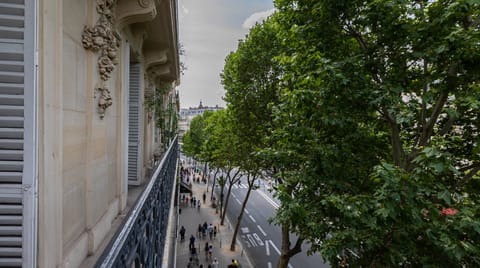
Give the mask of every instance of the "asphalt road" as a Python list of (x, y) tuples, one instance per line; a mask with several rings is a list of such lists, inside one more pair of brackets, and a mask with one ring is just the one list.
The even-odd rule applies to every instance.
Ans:
[[(276, 209), (278, 207), (278, 203), (266, 189), (265, 185), (261, 184), (259, 189), (252, 191), (240, 226), (240, 230), (237, 238), (241, 241), (252, 263), (253, 267), (266, 268), (276, 267), (280, 255), (281, 243), (281, 231), (280, 227), (269, 223), (269, 219), (273, 217)], [(237, 184), (233, 186), (227, 213), (228, 218), (231, 220), (232, 228), (234, 227), (241, 208), (241, 204), (245, 197), (247, 190), (246, 179), (239, 185)], [(292, 257), (289, 264), (289, 268), (325, 268), (330, 266), (324, 263), (321, 257), (317, 254), (310, 256), (306, 256), (307, 245), (302, 245), (302, 252)], [(296, 237), (291, 234), (291, 244), (295, 243)], [(219, 187), (215, 190), (219, 193)]]

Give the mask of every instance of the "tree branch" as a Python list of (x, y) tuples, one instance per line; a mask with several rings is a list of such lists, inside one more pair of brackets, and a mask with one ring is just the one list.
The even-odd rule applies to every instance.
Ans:
[(471, 169), (478, 168), (480, 167), (480, 162), (475, 162), (470, 165), (465, 167), (464, 167), (458, 170), (461, 172), (465, 172)]
[(296, 241), (295, 246), (289, 250), (288, 254), (290, 257), (295, 255), (301, 252), (302, 250), (301, 246), (302, 246), (304, 239), (303, 237), (299, 236)]
[(448, 93), (455, 89), (457, 82), (457, 75), (458, 63), (454, 63), (450, 68), (448, 72), (446, 82), (447, 82), (447, 86), (446, 90), (442, 91), (439, 96), (436, 102), (431, 115), (430, 119), (423, 128), (421, 136), (419, 145), (424, 146), (428, 144), (433, 133), (434, 126), (438, 119), (448, 98)]
[(445, 135), (451, 128), (453, 124), (457, 119), (457, 117), (450, 117), (447, 121), (443, 128), (440, 130), (438, 134), (441, 136)]
[(458, 185), (459, 186), (465, 185), (472, 177), (480, 172), (480, 162), (476, 162), (471, 165), (470, 165), (459, 170), (463, 172), (470, 170), (463, 178)]
[(399, 167), (403, 167), (402, 162), (402, 158), (404, 154), (401, 142), (400, 136), (400, 132), (399, 127), (394, 117), (384, 108), (383, 111), (384, 116), (386, 119), (390, 127), (391, 131), (392, 154), (392, 157), (395, 165)]

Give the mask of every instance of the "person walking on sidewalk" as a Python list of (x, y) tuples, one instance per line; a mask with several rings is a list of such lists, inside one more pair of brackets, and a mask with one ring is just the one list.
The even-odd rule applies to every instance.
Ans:
[(210, 240), (212, 240), (213, 236), (213, 232), (214, 230), (213, 225), (211, 222), (208, 227), (208, 232)]
[(185, 234), (186, 230), (182, 224), (180, 231), (181, 241), (183, 242), (185, 238)]
[(190, 238), (189, 249), (192, 250), (190, 249), (195, 248), (195, 238), (193, 234), (192, 234)]
[(214, 258), (213, 262), (212, 263), (212, 268), (219, 268), (219, 263), (217, 259), (218, 258)]
[(209, 249), (210, 247), (208, 242), (206, 242), (205, 245), (204, 249), (205, 251), (205, 258), (208, 262), (208, 255)]

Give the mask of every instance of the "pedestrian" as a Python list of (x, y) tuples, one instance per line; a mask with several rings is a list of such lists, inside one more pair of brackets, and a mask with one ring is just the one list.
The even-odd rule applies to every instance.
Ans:
[(194, 238), (193, 233), (190, 238), (189, 249), (192, 250), (190, 249), (194, 248), (195, 240), (195, 236)]
[(206, 226), (202, 226), (202, 239), (205, 239), (206, 237), (207, 228), (204, 227)]
[(210, 240), (212, 240), (213, 236), (213, 233), (214, 229), (212, 224), (210, 222), (210, 225), (208, 227), (208, 231)]
[(188, 196), (186, 197), (185, 198), (185, 204), (187, 208), (188, 206), (189, 200)]
[(217, 259), (218, 258), (214, 258), (213, 262), (212, 263), (212, 268), (219, 268), (219, 263)]
[(191, 256), (189, 259), (188, 265), (187, 263), (187, 268), (194, 268), (193, 260)]
[(214, 226), (214, 232), (213, 230), (214, 238), (216, 238), (217, 232), (217, 226)]
[(203, 196), (203, 202), (205, 205), (206, 199), (206, 194), (204, 191), (202, 198)]
[(208, 254), (208, 258), (211, 262), (212, 258), (213, 250), (213, 245), (211, 244), (209, 245)]
[(182, 241), (184, 241), (185, 237), (186, 228), (185, 230), (184, 226), (181, 226), (180, 232), (181, 240)]
[(197, 234), (199, 235), (197, 235), (200, 239), (201, 233), (202, 235), (202, 230), (203, 228), (201, 224), (198, 225)]
[(196, 206), (196, 202), (197, 204), (196, 199), (193, 199), (193, 206), (191, 207), (195, 208)]
[(204, 249), (205, 253), (205, 257), (207, 261), (208, 259), (209, 245), (208, 241), (207, 243), (206, 241)]
[(180, 206), (178, 210), (179, 214), (180, 215), (182, 211), (181, 207)]
[(197, 205), (197, 209), (199, 212), (201, 204), (200, 201), (198, 201)]

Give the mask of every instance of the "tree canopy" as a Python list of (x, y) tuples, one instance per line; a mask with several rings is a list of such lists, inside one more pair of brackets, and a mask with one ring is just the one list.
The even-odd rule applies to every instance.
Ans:
[[(275, 111), (278, 126), (271, 137), (275, 140), (274, 152), (291, 154), (299, 166), (286, 171), (289, 179), (278, 189), (282, 205), (275, 219), (280, 223), (293, 218), (302, 218), (302, 226), (294, 231), (310, 240), (312, 251), (318, 251), (335, 266), (412, 266), (423, 265), (444, 266), (479, 265), (480, 221), (474, 217), (479, 214), (479, 131), (480, 69), (477, 63), (480, 59), (479, 4), (474, 1), (300, 1), (277, 0), (277, 6), (282, 38), (290, 47), (278, 56), (284, 69), (281, 105)], [(284, 190), (293, 187), (293, 192)]]
[[(292, 249), (288, 240), (282, 242), (282, 259), (292, 257), (304, 239), (308, 241), (309, 253), (318, 252), (333, 266), (372, 267), (425, 266), (472, 267), (480, 265), (480, 204), (480, 148), (479, 144), (480, 104), (480, 3), (474, 0), (438, 1), (372, 0), (335, 0), (313, 1), (275, 0), (276, 13), (264, 22), (253, 27), (235, 51), (228, 55), (221, 77), (226, 91), (227, 112), (212, 118), (207, 131), (211, 139), (202, 146), (219, 160), (234, 154), (235, 165), (252, 174), (269, 171), (280, 182), (276, 193), (281, 203), (274, 220), (286, 233), (293, 232), (300, 238)], [(218, 145), (222, 136), (232, 145), (231, 150)], [(288, 262), (280, 261), (278, 267), (285, 267)], [(194, 135), (186, 139), (197, 140)]]

